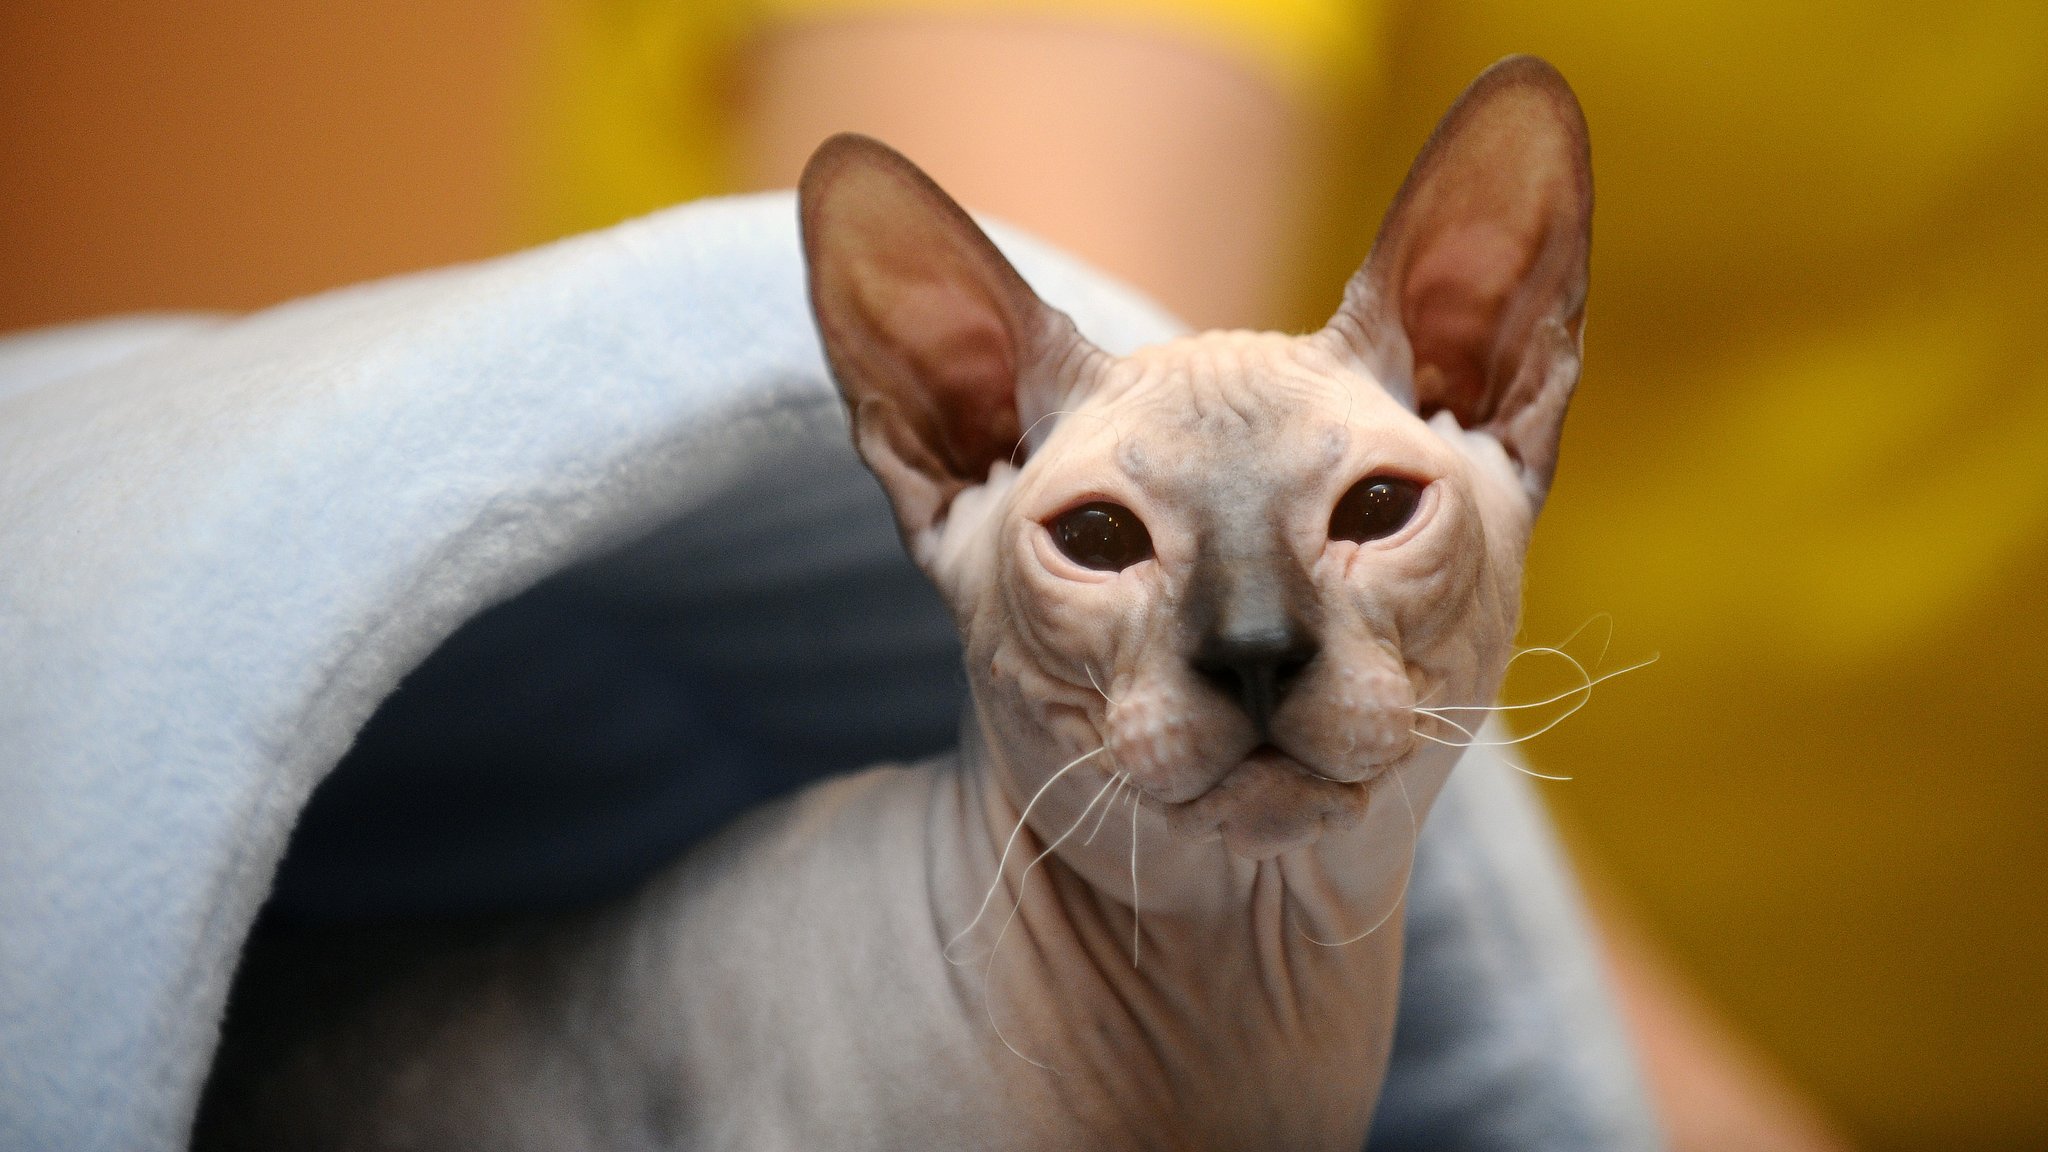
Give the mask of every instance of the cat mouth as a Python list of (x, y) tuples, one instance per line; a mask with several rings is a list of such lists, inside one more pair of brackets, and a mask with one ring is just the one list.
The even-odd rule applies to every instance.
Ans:
[(1351, 826), (1364, 816), (1376, 771), (1356, 781), (1341, 781), (1321, 774), (1269, 743), (1255, 748), (1199, 796), (1170, 808), (1169, 825), (1176, 831), (1197, 839), (1220, 837), (1229, 852), (1244, 859), (1264, 860), (1310, 844), (1332, 829)]

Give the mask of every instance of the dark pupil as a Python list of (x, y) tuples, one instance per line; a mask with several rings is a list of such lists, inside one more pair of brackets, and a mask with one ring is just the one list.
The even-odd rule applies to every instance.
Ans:
[(1077, 563), (1092, 569), (1110, 571), (1120, 570), (1152, 556), (1152, 544), (1144, 524), (1128, 508), (1112, 503), (1098, 502), (1085, 505), (1063, 514), (1052, 525), (1053, 536), (1061, 551)]
[(1413, 481), (1396, 477), (1375, 476), (1359, 481), (1340, 500), (1331, 518), (1330, 534), (1332, 538), (1363, 542), (1386, 537), (1401, 528), (1412, 516), (1419, 502), (1422, 487)]

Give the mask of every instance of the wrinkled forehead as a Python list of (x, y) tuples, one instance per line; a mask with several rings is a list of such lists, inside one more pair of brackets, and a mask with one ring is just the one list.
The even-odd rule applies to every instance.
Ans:
[(1131, 480), (1161, 498), (1173, 499), (1240, 486), (1270, 494), (1328, 483), (1328, 474), (1350, 455), (1362, 427), (1392, 402), (1372, 380), (1308, 340), (1269, 333), (1213, 332), (1138, 352), (1114, 364), (1095, 397), (1108, 419), (1113, 440), (1114, 465)]

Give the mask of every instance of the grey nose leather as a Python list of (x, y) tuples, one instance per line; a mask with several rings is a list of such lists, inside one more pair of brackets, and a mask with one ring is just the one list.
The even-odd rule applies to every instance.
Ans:
[(1268, 739), (1270, 722), (1290, 689), (1320, 650), (1318, 600), (1308, 577), (1273, 528), (1274, 515), (1264, 507), (1220, 509), (1205, 533), (1203, 553), (1189, 586), (1194, 640), (1189, 661), (1204, 679), (1238, 703), (1263, 739)]
[(1218, 688), (1234, 696), (1263, 739), (1269, 735), (1270, 721), (1287, 693), (1320, 649), (1314, 634), (1290, 617), (1283, 616), (1277, 626), (1214, 632), (1207, 636), (1191, 661), (1198, 672)]
[(1263, 740), (1270, 737), (1270, 724), (1284, 697), (1321, 648), (1315, 629), (1295, 607), (1300, 598), (1292, 594), (1299, 572), (1270, 557), (1263, 563), (1220, 563), (1201, 579), (1209, 605), (1206, 626), (1202, 628), (1190, 663), (1207, 681), (1237, 701)]

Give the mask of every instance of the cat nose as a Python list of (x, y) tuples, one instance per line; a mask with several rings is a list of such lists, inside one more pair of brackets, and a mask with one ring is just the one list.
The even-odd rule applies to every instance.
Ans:
[(1206, 636), (1190, 662), (1198, 673), (1224, 693), (1235, 696), (1262, 739), (1270, 739), (1270, 723), (1281, 702), (1320, 649), (1314, 634), (1292, 619), (1254, 630), (1218, 631)]

